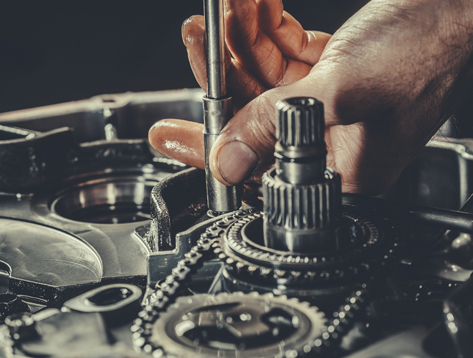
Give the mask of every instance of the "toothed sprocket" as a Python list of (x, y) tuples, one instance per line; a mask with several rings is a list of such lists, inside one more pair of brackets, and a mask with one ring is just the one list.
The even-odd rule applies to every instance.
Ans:
[(327, 321), (323, 313), (316, 308), (294, 298), (289, 299), (285, 296), (261, 295), (255, 292), (249, 294), (238, 293), (212, 295), (198, 295), (179, 298), (154, 322), (150, 341), (153, 345), (161, 347), (167, 357), (178, 358), (192, 356), (193, 358), (214, 357), (226, 358), (231, 357), (247, 358), (266, 357), (297, 357), (311, 350), (312, 344), (323, 334), (327, 327)]

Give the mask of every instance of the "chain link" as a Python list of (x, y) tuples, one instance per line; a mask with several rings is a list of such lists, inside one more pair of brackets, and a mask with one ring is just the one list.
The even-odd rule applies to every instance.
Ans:
[(159, 317), (160, 313), (166, 310), (179, 296), (180, 288), (188, 282), (194, 273), (202, 267), (205, 261), (213, 257), (212, 245), (217, 239), (219, 235), (213, 234), (210, 230), (198, 240), (196, 245), (191, 248), (189, 252), (184, 255), (184, 259), (180, 260), (170, 275), (156, 284), (155, 291), (147, 298), (147, 303), (139, 313), (131, 328), (132, 334), (132, 338), (135, 349), (141, 350), (151, 355), (155, 358), (165, 357), (165, 353), (163, 347), (157, 346), (151, 343), (152, 330), (153, 324)]
[[(237, 268), (239, 263), (227, 262), (232, 259), (225, 255), (221, 247), (221, 236), (227, 227), (237, 220), (249, 214), (247, 211), (239, 211), (216, 222), (205, 230), (197, 242), (177, 265), (169, 276), (157, 283), (154, 291), (148, 298), (147, 303), (139, 313), (131, 328), (134, 348), (149, 354), (154, 358), (166, 357), (164, 347), (154, 344), (151, 339), (153, 324), (166, 309), (175, 302), (179, 296), (180, 290), (203, 265), (205, 261), (215, 257)], [(332, 354), (340, 341), (352, 327), (355, 321), (369, 302), (370, 292), (364, 283), (361, 289), (354, 292), (346, 301), (337, 312), (333, 313), (333, 318), (322, 335), (313, 342), (309, 342), (302, 348), (305, 355), (309, 357), (314, 356), (320, 357)], [(290, 273), (276, 270), (274, 272), (284, 276)], [(258, 267), (254, 266), (255, 274), (259, 274)], [(273, 270), (268, 270), (268, 274)]]

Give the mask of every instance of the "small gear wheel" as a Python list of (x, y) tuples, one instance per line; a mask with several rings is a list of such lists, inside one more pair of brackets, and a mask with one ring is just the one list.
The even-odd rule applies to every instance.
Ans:
[(255, 292), (249, 294), (237, 293), (224, 293), (217, 295), (198, 295), (178, 298), (154, 323), (149, 341), (154, 347), (160, 347), (166, 356), (175, 358), (188, 357), (198, 358), (219, 357), (223, 358), (236, 357), (241, 358), (298, 357), (311, 350), (312, 344), (327, 330), (327, 321), (323, 313), (315, 307), (296, 299), (268, 294), (261, 295)]
[(262, 284), (274, 288), (281, 286), (307, 290), (313, 288), (319, 283), (324, 284), (337, 282), (341, 285), (363, 282), (377, 276), (395, 257), (395, 253), (398, 238), (392, 235), (366, 219), (357, 217), (352, 214), (346, 214), (342, 216), (339, 241), (341, 250), (330, 252), (300, 254), (276, 250), (265, 247), (262, 238), (263, 225), (261, 212), (243, 215), (227, 226), (226, 230), (221, 236), (220, 245), (213, 250), (219, 259), (225, 263), (225, 268), (232, 278), (258, 286)]

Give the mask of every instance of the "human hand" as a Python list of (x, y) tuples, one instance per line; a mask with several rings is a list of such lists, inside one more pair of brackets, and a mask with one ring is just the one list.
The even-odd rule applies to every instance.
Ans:
[[(288, 97), (301, 96), (315, 97), (324, 103), (326, 123), (327, 163), (341, 173), (344, 192), (379, 192), (389, 187), (396, 179), (404, 167), (426, 143), (451, 112), (471, 81), (472, 28), (470, 2), (431, 0), (395, 1), (373, 0), (337, 31), (323, 50), (329, 36), (318, 33), (310, 48), (299, 53), (305, 32), (292, 17), (282, 15), (282, 2), (273, 0), (229, 0), (227, 18), (227, 44), (234, 57), (234, 61), (227, 61), (228, 79), (237, 107), (249, 103), (238, 111), (225, 128), (213, 148), (210, 157), (210, 167), (216, 178), (225, 183), (238, 183), (250, 178), (256, 181), (272, 162), (274, 147), (274, 108), (277, 101)], [(168, 120), (158, 123), (150, 132), (150, 140), (153, 146), (162, 153), (194, 166), (203, 167), (202, 126), (194, 123)], [(183, 28), (191, 64), (199, 84), (205, 89), (205, 56), (203, 46), (203, 23), (201, 18), (193, 18)], [(284, 32), (277, 26), (282, 21), (290, 31)]]

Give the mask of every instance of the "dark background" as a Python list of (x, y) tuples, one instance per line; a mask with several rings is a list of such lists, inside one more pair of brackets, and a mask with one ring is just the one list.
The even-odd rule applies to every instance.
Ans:
[[(180, 28), (183, 21), (191, 15), (202, 13), (202, 0), (169, 0), (165, 1), (121, 2), (58, 2), (53, 5), (49, 2), (19, 2), (0, 5), (0, 112), (8, 111), (87, 98), (98, 94), (163, 90), (197, 86), (189, 66), (185, 49), (181, 39)], [(363, 0), (285, 0), (285, 8), (307, 28), (332, 33), (367, 1)]]

